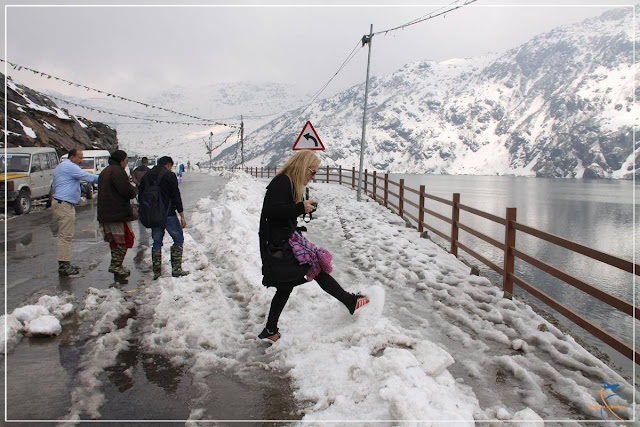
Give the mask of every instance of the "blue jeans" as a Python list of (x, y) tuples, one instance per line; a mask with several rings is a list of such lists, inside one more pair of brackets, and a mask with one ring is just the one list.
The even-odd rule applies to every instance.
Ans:
[(173, 246), (183, 246), (184, 240), (183, 233), (180, 221), (177, 216), (168, 216), (164, 227), (153, 227), (151, 232), (153, 241), (152, 249), (156, 250), (162, 248), (163, 244), (164, 231), (166, 230), (173, 239)]

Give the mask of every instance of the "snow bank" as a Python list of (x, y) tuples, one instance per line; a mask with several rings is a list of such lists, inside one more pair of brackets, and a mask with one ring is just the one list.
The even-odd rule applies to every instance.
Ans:
[[(8, 352), (19, 342), (23, 333), (28, 336), (49, 336), (58, 335), (62, 329), (60, 320), (69, 315), (73, 310), (73, 302), (75, 298), (69, 294), (65, 293), (59, 296), (43, 296), (33, 305), (29, 305), (17, 308), (9, 315), (3, 315), (0, 319), (2, 326), (2, 331), (0, 335), (2, 346), (3, 355), (6, 341)], [(6, 332), (4, 326), (6, 320)]]
[[(280, 320), (281, 340), (271, 347), (255, 338), (264, 325), (274, 290), (261, 286), (261, 266), (257, 235), (260, 213), (266, 182), (258, 182), (243, 173), (227, 174), (231, 179), (217, 200), (201, 199), (191, 220), (194, 240), (185, 245), (185, 268), (189, 269), (195, 261), (202, 268), (184, 279), (161, 278), (157, 287), (145, 290), (143, 307), (153, 307), (152, 320), (142, 339), (149, 351), (167, 354), (177, 363), (189, 362), (198, 388), (206, 391), (206, 385), (199, 381), (218, 368), (230, 370), (236, 374), (250, 376), (256, 369), (286, 373), (295, 387), (295, 397), (306, 420), (355, 420), (434, 419), (459, 421), (471, 425), (478, 402), (470, 389), (456, 381), (447, 369), (454, 358), (435, 343), (420, 337), (384, 315), (386, 289), (373, 279), (343, 284), (349, 292), (361, 291), (371, 297), (371, 302), (352, 317), (347, 309), (312, 282), (295, 288)], [(190, 419), (205, 419), (206, 410), (193, 406)], [(205, 253), (210, 259), (208, 266), (197, 260)]]

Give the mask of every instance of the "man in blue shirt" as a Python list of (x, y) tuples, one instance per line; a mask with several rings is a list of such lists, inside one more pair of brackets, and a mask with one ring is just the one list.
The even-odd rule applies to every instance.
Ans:
[(79, 202), (81, 193), (80, 180), (95, 184), (98, 180), (98, 175), (90, 174), (79, 167), (83, 160), (83, 150), (73, 148), (69, 151), (68, 158), (61, 162), (55, 169), (53, 175), (53, 213), (58, 223), (58, 236), (57, 257), (59, 265), (58, 271), (60, 275), (67, 276), (79, 274), (80, 268), (71, 264), (71, 246), (75, 225), (75, 205)]

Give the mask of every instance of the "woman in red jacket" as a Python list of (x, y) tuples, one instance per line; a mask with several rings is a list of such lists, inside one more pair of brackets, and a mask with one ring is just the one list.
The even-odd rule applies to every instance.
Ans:
[[(277, 325), (279, 317), (294, 287), (308, 281), (305, 277), (310, 264), (300, 264), (293, 253), (288, 240), (297, 229), (297, 217), (314, 211), (318, 203), (314, 200), (303, 200), (304, 188), (315, 175), (320, 165), (320, 159), (311, 151), (299, 151), (286, 162), (268, 186), (263, 205), (260, 221), (259, 236), (262, 261), (263, 285), (276, 287), (276, 293), (273, 298), (266, 326), (258, 338), (274, 342), (281, 338)], [(314, 279), (323, 290), (342, 302), (352, 315), (356, 310), (369, 302), (368, 297), (358, 294), (352, 294), (345, 291), (332, 276), (322, 270)]]

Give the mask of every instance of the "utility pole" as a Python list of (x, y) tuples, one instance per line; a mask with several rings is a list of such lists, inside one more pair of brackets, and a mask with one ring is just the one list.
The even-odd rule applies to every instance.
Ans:
[(244, 168), (244, 151), (243, 153), (244, 147), (244, 129), (243, 116), (241, 115), (240, 135), (241, 145), (241, 160), (242, 168)]
[(368, 43), (368, 57), (366, 77), (365, 92), (364, 104), (363, 121), (361, 144), (360, 156), (359, 173), (358, 180), (357, 201), (361, 201), (362, 175), (364, 157), (364, 153), (366, 130), (366, 121), (367, 107), (369, 84), (370, 65), (371, 53), (371, 48), (373, 33), (373, 26), (371, 23), (370, 28), (370, 34), (363, 36), (362, 41), (363, 46)]

